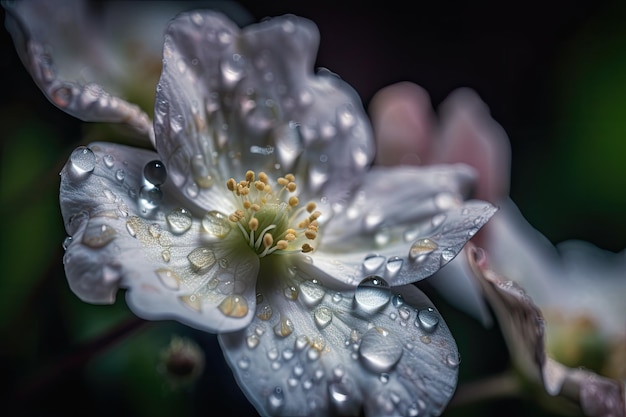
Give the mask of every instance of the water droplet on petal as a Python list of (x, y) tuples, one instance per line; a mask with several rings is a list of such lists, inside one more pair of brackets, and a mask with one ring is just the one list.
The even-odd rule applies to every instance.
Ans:
[(158, 186), (164, 184), (167, 178), (167, 171), (165, 166), (160, 160), (154, 160), (147, 163), (144, 167), (143, 174), (145, 179), (154, 186)]
[(273, 329), (275, 334), (280, 337), (285, 337), (289, 335), (293, 332), (294, 328), (294, 326), (291, 320), (287, 318), (283, 317), (282, 317), (278, 324), (275, 325)]
[(267, 403), (270, 413), (274, 414), (280, 411), (284, 404), (284, 394), (282, 388), (276, 386), (267, 398)]
[(227, 216), (220, 212), (215, 210), (214, 210), (207, 213), (202, 220), (202, 226), (205, 231), (219, 238), (225, 237), (231, 230), (231, 225), (229, 221)]
[(250, 364), (250, 359), (246, 356), (244, 356), (240, 358), (237, 363), (239, 368), (243, 370), (247, 370), (249, 368)]
[(379, 327), (374, 327), (366, 332), (363, 336), (359, 348), (359, 356), (363, 364), (369, 369), (375, 372), (388, 372), (397, 364), (401, 357), (403, 352), (403, 347), (399, 340), (391, 333)]
[(363, 268), (366, 273), (370, 274), (375, 272), (382, 266), (385, 261), (386, 257), (381, 255), (371, 254), (366, 256), (363, 262)]
[(221, 66), (222, 75), (224, 80), (225, 84), (231, 86), (237, 83), (243, 77), (244, 71), (246, 64), (246, 60), (241, 55), (237, 54), (233, 54), (230, 58), (222, 61)]
[(180, 284), (181, 280), (177, 273), (168, 268), (158, 268), (155, 272), (158, 277), (163, 284), (167, 287), (174, 290), (178, 290), (180, 288)]
[(195, 271), (200, 273), (203, 272), (210, 267), (215, 263), (216, 259), (214, 252), (207, 248), (199, 247), (189, 253), (187, 257), (192, 267)]
[(248, 312), (248, 305), (246, 299), (242, 296), (234, 294), (226, 297), (218, 306), (219, 310), (225, 315), (229, 317), (240, 318), (246, 316)]
[(320, 285), (313, 281), (305, 281), (300, 284), (299, 288), (302, 295), (302, 299), (307, 306), (311, 307), (317, 305), (323, 298), (325, 294), (324, 289)]
[(421, 328), (425, 331), (430, 333), (435, 330), (439, 323), (439, 315), (434, 309), (429, 307), (425, 309), (419, 310), (417, 316), (416, 325)]
[(333, 302), (338, 303), (340, 303), (341, 302), (343, 298), (343, 294), (339, 292), (336, 292), (333, 296), (332, 298)]
[(197, 312), (201, 312), (202, 304), (200, 298), (194, 294), (190, 295), (184, 295), (179, 297), (179, 298), (183, 304), (188, 307)]
[(448, 192), (443, 192), (435, 196), (435, 205), (441, 210), (448, 210), (452, 208), (457, 207), (460, 203), (459, 198), (453, 194)]
[(297, 299), (299, 292), (297, 288), (293, 286), (288, 286), (290, 287), (285, 287), (283, 291), (285, 297), (290, 300), (294, 301)]
[(403, 305), (404, 303), (403, 297), (400, 295), (394, 295), (392, 298), (392, 303), (394, 307), (399, 307)]
[(149, 211), (154, 209), (159, 206), (163, 198), (163, 194), (159, 187), (155, 186), (142, 186), (139, 193), (139, 203), (142, 208)]
[(161, 252), (161, 255), (164, 262), (170, 262), (171, 258), (171, 252), (167, 249), (166, 249)]
[(258, 318), (265, 321), (270, 320), (273, 315), (273, 310), (271, 306), (269, 305), (265, 305), (260, 308), (258, 313), (257, 316)]
[(85, 146), (82, 146), (77, 148), (71, 153), (70, 158), (72, 172), (79, 177), (85, 176), (87, 174), (91, 173), (95, 169), (96, 163), (96, 157), (93, 151)]
[(374, 311), (379, 309), (386, 305), (389, 301), (391, 296), (391, 292), (389, 284), (382, 278), (378, 276), (370, 276), (360, 282), (355, 292), (354, 299), (358, 307), (359, 307), (366, 311)]
[(124, 181), (126, 175), (124, 170), (122, 169), (118, 169), (115, 173), (115, 178), (119, 181), (121, 182)]
[(172, 233), (177, 235), (184, 233), (190, 229), (192, 224), (192, 217), (190, 212), (183, 208), (176, 208), (169, 213), (166, 217), (166, 219)]
[(380, 379), (381, 383), (385, 384), (389, 382), (389, 374), (387, 373), (381, 373), (379, 376), (379, 381)]
[(345, 415), (353, 414), (346, 409), (350, 407), (350, 399), (353, 394), (353, 389), (352, 385), (349, 380), (343, 378), (342, 380), (330, 383), (328, 386), (328, 394), (333, 406), (338, 409), (339, 413), (349, 412)]
[(314, 313), (314, 317), (315, 323), (320, 330), (326, 327), (331, 323), (333, 315), (331, 310), (328, 307), (322, 306), (317, 308)]
[(448, 353), (446, 356), (445, 361), (446, 365), (451, 368), (454, 369), (458, 367), (460, 363), (461, 359), (459, 354), (457, 353)]
[(257, 347), (259, 344), (260, 340), (258, 336), (254, 334), (250, 335), (246, 338), (246, 343), (249, 349), (253, 349)]
[(82, 243), (90, 247), (95, 249), (104, 247), (112, 241), (116, 236), (116, 230), (109, 226), (105, 224), (93, 224), (89, 223), (85, 230), (84, 235), (83, 233)]
[(70, 236), (66, 236), (62, 244), (63, 249), (66, 251), (72, 242), (73, 238)]
[(112, 155), (108, 154), (103, 156), (103, 161), (106, 167), (108, 168), (112, 168), (114, 165), (115, 159)]
[(444, 265), (453, 259), (455, 255), (454, 251), (450, 248), (445, 248), (441, 253), (441, 262), (442, 266)]
[(385, 270), (385, 274), (386, 278), (391, 279), (396, 277), (401, 269), (403, 264), (403, 259), (399, 257), (395, 256), (388, 259)]
[(409, 258), (412, 260), (423, 261), (424, 258), (438, 248), (438, 244), (434, 241), (428, 238), (424, 238), (418, 240), (413, 243), (409, 251)]
[(438, 227), (445, 221), (447, 217), (446, 214), (442, 213), (440, 213), (436, 215), (431, 219), (431, 224), (433, 228), (437, 228)]

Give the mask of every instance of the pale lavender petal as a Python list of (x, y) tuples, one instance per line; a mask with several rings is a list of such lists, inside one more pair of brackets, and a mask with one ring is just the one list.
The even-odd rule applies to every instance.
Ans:
[(285, 272), (278, 286), (265, 285), (259, 289), (260, 301), (252, 325), (246, 330), (219, 336), (224, 353), (242, 389), (262, 415), (297, 416), (358, 415), (364, 411), (367, 416), (439, 415), (454, 392), (460, 358), (454, 340), (441, 316), (424, 294), (412, 286), (391, 289), (385, 285), (371, 286), (367, 283), (353, 291), (340, 292), (329, 290), (296, 268)]
[(319, 38), (316, 26), (306, 19), (289, 16), (274, 18), (241, 30), (221, 14), (205, 12), (182, 14), (172, 22), (167, 31), (164, 48), (164, 71), (158, 86), (155, 113), (156, 146), (172, 173), (172, 179), (184, 195), (200, 207), (209, 208), (212, 194), (223, 192), (212, 185), (221, 185), (230, 177), (241, 178), (247, 170), (264, 171), (274, 178), (290, 172), (302, 181), (298, 190), (305, 200), (314, 195), (323, 195), (332, 201), (343, 197), (356, 183), (373, 158), (373, 146), (370, 128), (359, 98), (351, 88), (337, 77), (326, 73), (315, 75), (312, 70)]
[(417, 281), (433, 274), (455, 257), (467, 241), (483, 226), (496, 210), (491, 204), (477, 200), (463, 201), (473, 179), (472, 170), (464, 165), (453, 166), (374, 168), (365, 176), (362, 188), (355, 192), (351, 200), (337, 203), (331, 208), (334, 213), (326, 224), (322, 210), (321, 242), (313, 257), (314, 266), (347, 284), (356, 285), (365, 275), (372, 274), (383, 276), (394, 286)]
[(202, 222), (204, 215), (185, 210), (185, 203), (176, 201), (167, 180), (157, 188), (149, 180), (160, 182), (159, 175), (152, 174), (144, 175), (144, 166), (158, 157), (154, 152), (107, 143), (96, 143), (75, 150), (61, 173), (60, 203), (68, 237), (64, 262), (70, 287), (83, 300), (95, 303), (112, 303), (118, 289), (125, 287), (128, 305), (138, 316), (149, 319), (174, 319), (205, 331), (227, 331), (241, 329), (250, 322), (255, 306), (255, 284), (258, 268), (258, 257), (244, 244), (240, 247), (240, 234), (230, 234), (231, 228), (226, 216), (221, 216), (221, 225), (215, 222), (208, 229)]

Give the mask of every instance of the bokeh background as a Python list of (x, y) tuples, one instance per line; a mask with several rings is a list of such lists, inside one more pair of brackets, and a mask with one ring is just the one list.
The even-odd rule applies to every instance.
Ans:
[[(461, 86), (475, 88), (509, 136), (512, 148), (511, 196), (528, 220), (554, 243), (573, 238), (584, 239), (613, 252), (626, 248), (626, 2), (617, 1), (479, 3), (417, 2), (290, 2), (249, 0), (239, 2), (248, 24), (268, 16), (292, 13), (312, 19), (322, 32), (317, 64), (338, 74), (358, 91), (366, 107), (376, 91), (396, 81), (413, 81), (428, 90), (435, 107), (453, 90)], [(74, 146), (84, 143), (88, 127), (52, 106), (35, 86), (19, 60), (7, 31), (0, 30), (2, 93), (0, 97), (0, 267), (0, 367), (3, 401), (20, 415), (49, 416), (80, 414), (93, 416), (120, 415), (151, 416), (257, 415), (234, 382), (213, 335), (203, 334), (173, 322), (144, 323), (129, 312), (121, 294), (114, 306), (95, 306), (82, 303), (70, 291), (64, 278), (61, 244), (65, 235), (58, 205), (58, 172)], [(460, 370), (460, 385), (506, 370), (510, 362), (498, 328), (486, 329), (430, 293), (457, 339), (463, 359)], [(160, 370), (160, 356), (174, 335), (189, 337), (200, 345), (206, 354), (205, 370), (195, 385), (174, 389)], [(493, 399), (447, 409), (444, 416), (558, 415), (558, 410), (543, 406), (544, 396), (529, 391), (517, 397)], [(162, 2), (144, 2), (147, 8), (161, 7)]]

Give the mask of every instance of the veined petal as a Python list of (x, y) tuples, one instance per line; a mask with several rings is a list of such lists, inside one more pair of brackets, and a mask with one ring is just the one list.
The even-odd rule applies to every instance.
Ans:
[[(173, 198), (164, 176), (157, 172), (145, 174), (144, 167), (158, 158), (154, 152), (106, 143), (98, 143), (75, 150), (61, 173), (61, 208), (67, 232), (71, 236), (64, 259), (69, 285), (79, 297), (89, 302), (111, 303), (118, 288), (127, 288), (127, 303), (137, 315), (149, 319), (175, 319), (193, 327), (209, 331), (227, 331), (241, 329), (251, 320), (255, 304), (255, 282), (258, 270), (258, 256), (236, 244), (242, 240), (237, 236), (234, 240), (226, 216), (216, 216), (210, 227), (203, 225), (201, 217), (189, 211)], [(163, 187), (152, 185), (149, 180), (159, 183), (165, 179)]]
[(459, 355), (454, 340), (442, 318), (424, 294), (412, 285), (391, 289), (380, 281), (378, 286), (368, 282), (354, 291), (338, 292), (329, 290), (297, 269), (290, 269), (280, 286), (264, 285), (259, 288), (260, 297), (255, 318), (248, 329), (219, 336), (223, 351), (242, 389), (262, 415), (359, 415), (363, 409), (367, 416), (392, 416), (439, 415), (452, 395), (456, 386)]
[(391, 285), (399, 285), (417, 281), (433, 274), (455, 257), (467, 241), (483, 226), (496, 210), (491, 204), (477, 200), (463, 201), (473, 178), (471, 169), (463, 164), (454, 166), (400, 167), (391, 169), (375, 168), (368, 172), (361, 187), (349, 202), (333, 206), (333, 217), (323, 225), (322, 242), (312, 257), (315, 267), (321, 269), (330, 277), (341, 277), (342, 282), (355, 286), (368, 274), (376, 273), (384, 277)]
[(200, 207), (207, 207), (207, 201), (215, 191), (212, 187), (214, 183), (222, 183), (231, 177), (241, 178), (247, 170), (264, 171), (275, 178), (289, 172), (307, 180), (299, 184), (299, 192), (306, 200), (315, 195), (325, 196), (332, 201), (343, 197), (356, 183), (373, 158), (373, 145), (371, 129), (357, 94), (335, 75), (314, 74), (312, 70), (319, 38), (317, 27), (308, 20), (291, 16), (274, 18), (241, 30), (221, 14), (206, 12), (194, 12), (180, 15), (170, 25), (166, 34), (164, 48), (164, 70), (158, 86), (155, 107), (156, 148), (165, 159), (177, 187)]
[(152, 134), (152, 125), (148, 116), (137, 106), (117, 96), (116, 86), (106, 74), (111, 68), (110, 62), (117, 62), (111, 51), (99, 36), (98, 29), (87, 12), (85, 3), (81, 1), (50, 2), (34, 0), (2, 3), (6, 10), (6, 25), (13, 38), (19, 56), (38, 86), (53, 104), (73, 116), (85, 121), (125, 123), (143, 135), (148, 136)]

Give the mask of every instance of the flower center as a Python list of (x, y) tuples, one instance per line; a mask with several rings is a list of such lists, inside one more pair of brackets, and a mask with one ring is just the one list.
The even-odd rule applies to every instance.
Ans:
[(233, 178), (229, 179), (226, 183), (227, 188), (232, 192), (240, 206), (229, 216), (229, 220), (237, 225), (249, 245), (261, 258), (274, 253), (289, 253), (300, 252), (307, 253), (314, 250), (314, 242), (318, 234), (319, 224), (317, 220), (321, 214), (316, 208), (316, 204), (312, 201), (301, 207), (298, 197), (292, 194), (296, 191), (295, 175), (291, 174), (278, 178), (276, 182), (276, 189), (270, 184), (267, 174), (261, 171), (257, 174), (253, 171), (247, 171), (245, 179), (238, 182)]

